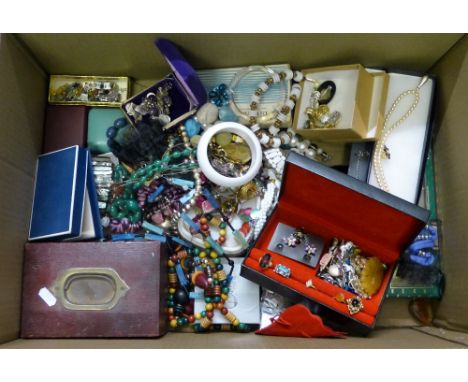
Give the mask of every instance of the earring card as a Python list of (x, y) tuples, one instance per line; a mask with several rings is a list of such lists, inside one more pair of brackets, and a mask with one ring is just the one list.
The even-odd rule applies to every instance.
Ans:
[[(297, 239), (295, 233), (300, 229), (281, 223), (279, 223), (276, 228), (271, 240), (268, 246), (268, 250), (272, 251), (311, 267), (316, 267), (324, 248), (324, 240), (320, 237), (307, 232), (302, 231), (302, 238)], [(307, 255), (306, 249), (310, 249)]]

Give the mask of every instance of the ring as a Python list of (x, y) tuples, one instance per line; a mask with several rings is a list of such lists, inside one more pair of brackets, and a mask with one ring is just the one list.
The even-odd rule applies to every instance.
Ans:
[(273, 266), (273, 262), (271, 260), (271, 255), (267, 253), (265, 253), (259, 260), (259, 265), (262, 270), (270, 268)]
[(348, 308), (350, 314), (353, 315), (357, 313), (363, 309), (364, 307), (362, 301), (360, 297), (352, 297), (354, 298), (350, 298), (346, 299), (346, 301)]
[[(238, 123), (232, 122), (223, 122), (211, 127), (202, 135), (197, 147), (197, 158), (200, 169), (207, 178), (212, 182), (218, 185), (226, 187), (239, 187), (251, 181), (257, 174), (262, 164), (262, 151), (260, 143), (254, 133), (248, 128)], [(208, 157), (208, 146), (213, 136), (221, 132), (229, 132), (240, 136), (248, 144), (251, 154), (251, 163), (247, 172), (243, 175), (237, 178), (233, 178), (222, 175), (215, 170), (211, 164)]]
[(274, 272), (286, 278), (289, 278), (291, 275), (291, 270), (287, 267), (286, 266), (281, 264), (277, 264), (275, 267)]

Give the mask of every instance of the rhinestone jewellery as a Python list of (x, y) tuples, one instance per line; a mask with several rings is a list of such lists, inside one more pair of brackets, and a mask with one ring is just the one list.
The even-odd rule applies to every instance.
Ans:
[[(373, 165), (377, 182), (380, 188), (389, 193), (389, 187), (382, 166), (382, 160), (383, 156), (390, 158), (389, 150), (385, 144), (386, 141), (392, 132), (394, 130), (399, 126), (411, 115), (418, 105), (420, 98), (420, 88), (429, 80), (428, 76), (424, 76), (421, 80), (419, 84), (415, 89), (407, 90), (402, 93), (396, 98), (387, 114), (386, 114), (381, 138), (377, 142), (373, 158)], [(391, 116), (395, 111), (399, 103), (406, 97), (411, 95), (415, 98), (407, 112), (398, 120), (388, 127), (389, 120)]]

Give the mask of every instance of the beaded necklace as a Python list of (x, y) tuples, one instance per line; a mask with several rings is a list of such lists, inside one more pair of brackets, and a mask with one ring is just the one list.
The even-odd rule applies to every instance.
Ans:
[[(200, 230), (206, 239), (204, 243), (206, 248), (202, 250), (196, 247), (192, 249), (176, 251), (168, 261), (168, 278), (169, 282), (168, 305), (167, 313), (170, 327), (174, 329), (181, 328), (190, 324), (195, 332), (202, 332), (214, 329), (225, 329), (243, 332), (251, 330), (249, 326), (240, 322), (236, 316), (224, 304), (229, 298), (232, 269), (229, 275), (227, 275), (221, 262), (219, 250), (209, 232), (209, 220), (205, 215), (199, 219), (200, 225)], [(205, 306), (203, 311), (193, 314), (193, 310), (189, 302), (190, 291), (196, 286), (202, 289)], [(213, 325), (212, 319), (217, 308), (231, 324), (225, 325)], [(225, 236), (226, 223), (222, 221), (219, 225), (220, 234), (216, 244), (221, 244)]]
[[(112, 179), (116, 184), (114, 188), (116, 196), (109, 204), (107, 211), (111, 217), (111, 229), (115, 232), (121, 233), (126, 231), (135, 232), (141, 227), (141, 220), (142, 216), (141, 205), (139, 198), (142, 194), (140, 190), (150, 184), (157, 178), (173, 174), (184, 173), (192, 170), (195, 181), (195, 189), (191, 198), (182, 206), (181, 211), (176, 211), (172, 214), (171, 223), (174, 232), (177, 233), (177, 223), (180, 217), (180, 213), (187, 212), (195, 203), (196, 198), (201, 194), (201, 180), (198, 168), (194, 158), (194, 151), (191, 147), (185, 128), (181, 126), (179, 131), (183, 141), (184, 149), (180, 150), (174, 150), (174, 145), (173, 140), (169, 142), (167, 151), (160, 160), (156, 160), (152, 163), (142, 167), (130, 173), (124, 165), (120, 164), (115, 167)], [(170, 164), (176, 160), (180, 162), (176, 164)], [(137, 198), (135, 198), (134, 192), (137, 192)], [(115, 130), (115, 126), (110, 128)]]
[(283, 145), (288, 146), (303, 155), (316, 160), (326, 161), (330, 159), (330, 156), (316, 145), (304, 140), (291, 129), (280, 132), (280, 128), (287, 119), (289, 114), (295, 107), (297, 100), (301, 93), (301, 86), (298, 82), (292, 86), (290, 95), (283, 105), (282, 105), (275, 110), (275, 119), (274, 123), (264, 130), (258, 123), (258, 107), (261, 100), (261, 96), (267, 92), (271, 85), (278, 83), (284, 80), (286, 81), (293, 80), (297, 82), (302, 81), (304, 77), (302, 72), (298, 71), (294, 72), (289, 69), (279, 73), (273, 72), (269, 78), (259, 84), (254, 93), (251, 99), (250, 110), (248, 115), (251, 126), (251, 130), (255, 133), (262, 145), (268, 148), (278, 148)]

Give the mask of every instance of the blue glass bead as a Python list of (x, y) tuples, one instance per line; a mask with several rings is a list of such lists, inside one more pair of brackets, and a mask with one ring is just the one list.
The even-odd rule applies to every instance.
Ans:
[(221, 302), (221, 297), (219, 296), (215, 296), (213, 300), (213, 302), (217, 303)]
[(189, 118), (185, 123), (185, 129), (188, 136), (190, 138), (195, 135), (196, 135), (200, 132), (201, 128), (201, 124), (199, 122), (192, 118)]
[(172, 301), (168, 301), (167, 304), (168, 307), (173, 307), (174, 306), (174, 302)]
[(111, 139), (115, 138), (117, 134), (117, 130), (116, 128), (112, 126), (113, 127), (109, 127), (106, 132), (106, 136), (110, 139)]
[(118, 129), (123, 127), (127, 125), (127, 122), (125, 118), (120, 118), (114, 121), (114, 127)]
[(221, 264), (217, 264), (216, 268), (218, 271), (223, 269), (223, 265)]

